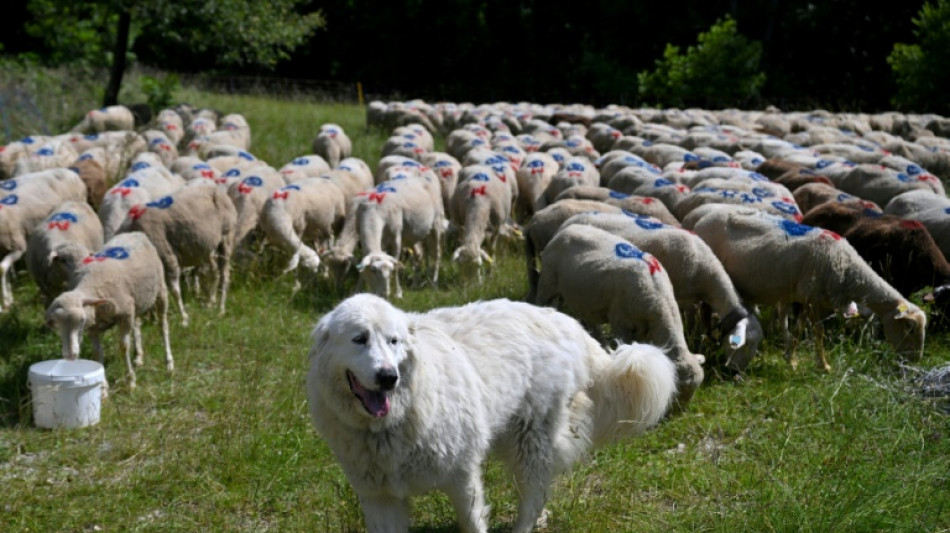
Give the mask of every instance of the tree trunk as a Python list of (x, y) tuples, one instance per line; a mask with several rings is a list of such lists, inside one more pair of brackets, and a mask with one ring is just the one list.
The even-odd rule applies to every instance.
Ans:
[(125, 70), (131, 19), (130, 12), (126, 9), (119, 14), (118, 24), (116, 34), (116, 39), (113, 50), (113, 58), (108, 85), (105, 92), (103, 106), (117, 105), (123, 75)]

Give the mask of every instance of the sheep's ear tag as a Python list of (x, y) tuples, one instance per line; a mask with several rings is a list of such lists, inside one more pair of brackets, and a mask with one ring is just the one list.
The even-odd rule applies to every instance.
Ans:
[(908, 316), (908, 307), (906, 302), (901, 302), (897, 307), (897, 313), (895, 316), (896, 319), (904, 318)]
[[(847, 319), (854, 318), (860, 316), (859, 310), (856, 302), (852, 301), (849, 304), (844, 313), (844, 317)], [(906, 305), (903, 310), (906, 311)], [(900, 306), (897, 308), (900, 309)]]

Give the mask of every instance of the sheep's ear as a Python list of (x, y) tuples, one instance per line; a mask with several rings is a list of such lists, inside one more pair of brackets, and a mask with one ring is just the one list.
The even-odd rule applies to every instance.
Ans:
[(452, 259), (453, 261), (458, 260), (459, 257), (463, 248), (459, 247), (453, 252)]
[(91, 306), (96, 308), (100, 308), (106, 315), (110, 315), (114, 314), (115, 310), (115, 306), (111, 299), (97, 299), (87, 298), (82, 301), (82, 306)]
[(397, 260), (396, 259), (393, 263), (394, 266), (396, 270), (400, 270), (404, 269), (404, 264), (401, 262)]
[(483, 250), (480, 250), (480, 254), (481, 256), (487, 263), (492, 264), (493, 260), (489, 254)]
[(365, 256), (355, 267), (358, 272), (362, 272), (369, 263), (368, 256)]
[(59, 255), (57, 251), (51, 251), (47, 257), (47, 265), (49, 266), (53, 264), (55, 260), (60, 260)]

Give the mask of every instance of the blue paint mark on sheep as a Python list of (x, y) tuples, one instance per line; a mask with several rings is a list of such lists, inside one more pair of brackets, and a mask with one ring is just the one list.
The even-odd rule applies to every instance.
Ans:
[(615, 250), (616, 256), (625, 259), (642, 259), (644, 255), (642, 251), (630, 244), (625, 242), (616, 243)]
[(764, 181), (766, 182), (771, 181), (766, 176), (760, 173), (756, 172), (749, 172), (747, 176), (748, 177), (756, 181)]
[(718, 193), (719, 189), (711, 187), (698, 187), (700, 188), (693, 189), (692, 192), (697, 193)]
[(50, 156), (54, 155), (54, 151), (52, 148), (46, 147), (42, 147), (34, 153), (38, 156)]
[(309, 164), (311, 159), (303, 157), (299, 157), (294, 159), (291, 163), (291, 165), (296, 166), (305, 166)]
[(232, 168), (223, 174), (224, 177), (237, 177), (241, 175), (241, 171), (240, 170), (236, 168)]
[(584, 165), (578, 162), (573, 162), (568, 164), (565, 168), (568, 172), (584, 172), (585, 170)]
[(397, 189), (393, 186), (384, 184), (379, 184), (374, 190), (378, 193), (396, 193)]
[(479, 181), (486, 182), (490, 180), (490, 178), (487, 174), (483, 173), (478, 173), (476, 174), (470, 178), (473, 181)]
[(32, 144), (36, 142), (34, 138), (27, 136), (29, 137), (24, 137), (20, 142), (27, 145)]
[(200, 164), (196, 164), (191, 167), (195, 170), (211, 170), (211, 166), (205, 163), (198, 163)]
[(837, 202), (842, 202), (850, 200), (854, 198), (853, 196), (847, 193), (840, 193), (836, 198)]
[(654, 187), (662, 187), (674, 185), (674, 182), (671, 181), (667, 179), (661, 178), (654, 181)]
[(924, 170), (919, 166), (915, 164), (912, 164), (907, 166), (905, 170), (911, 176), (915, 176), (924, 173)]
[(815, 164), (815, 168), (818, 169), (823, 169), (833, 164), (834, 162), (830, 160), (824, 159), (819, 159)]
[(901, 182), (908, 183), (913, 181), (911, 177), (906, 174), (898, 172), (896, 176), (897, 180)]
[(490, 165), (498, 165), (510, 163), (505, 157), (498, 155), (489, 157), (485, 160), (485, 164)]
[(750, 160), (751, 165), (757, 166), (763, 163), (764, 159), (756, 157), (755, 157)]
[(99, 136), (99, 134), (94, 133), (92, 134), (88, 134), (83, 136), (84, 140), (94, 141), (98, 140)]
[(773, 201), (771, 205), (775, 208), (783, 213), (793, 215), (799, 214), (797, 207), (789, 203), (780, 201)]
[(9, 206), (18, 204), (18, 196), (14, 194), (6, 196), (0, 200), (0, 205), (4, 205)]
[(17, 188), (18, 184), (15, 180), (6, 180), (4, 181), (0, 181), (0, 190), (12, 191)]
[(653, 145), (654, 144), (652, 141), (646, 140), (644, 142), (643, 140), (642, 146), (647, 147), (649, 147)]
[(162, 209), (166, 209), (170, 207), (174, 202), (172, 196), (165, 196), (155, 201), (147, 203), (146, 206), (156, 208)]
[(69, 212), (57, 212), (50, 216), (48, 220), (51, 222), (66, 222), (77, 223), (79, 218), (74, 214)]
[(555, 161), (559, 163), (563, 163), (565, 159), (563, 155), (559, 153), (555, 153), (551, 155)]
[(726, 156), (716, 156), (712, 158), (712, 162), (715, 163), (726, 163), (731, 161), (732, 159)]
[(241, 150), (242, 151), (239, 151), (237, 155), (241, 158), (246, 160), (253, 161), (257, 159), (251, 154), (245, 151)]
[(806, 235), (816, 229), (812, 226), (802, 224), (787, 220), (783, 220), (779, 222), (780, 228), (789, 236), (797, 237)]
[(139, 181), (133, 178), (127, 178), (118, 184), (117, 188), (126, 188), (139, 187), (140, 185)]
[(630, 195), (617, 191), (610, 190), (609, 194), (608, 194), (610, 198), (617, 199), (622, 199), (629, 198)]
[(766, 198), (775, 196), (774, 193), (762, 188), (753, 188), (752, 193), (761, 198)]
[(109, 247), (93, 255), (93, 257), (100, 260), (105, 259), (109, 259), (124, 260), (130, 257), (129, 251), (123, 247)]
[(92, 154), (85, 153), (81, 155), (80, 155), (77, 161), (84, 161), (89, 160), (93, 158)]
[(689, 162), (700, 161), (700, 157), (695, 154), (691, 153), (685, 153), (683, 157), (683, 161), (685, 162)]
[(757, 203), (762, 201), (761, 198), (753, 194), (746, 193), (742, 193), (740, 196), (742, 203)]
[[(435, 162), (434, 167), (437, 168), (441, 168), (451, 166), (451, 162), (446, 160), (442, 160)], [(338, 168), (343, 168), (342, 166)]]
[(247, 186), (256, 187), (260, 187), (263, 185), (263, 181), (261, 177), (257, 176), (249, 176), (242, 180), (242, 184)]
[(663, 228), (665, 224), (651, 217), (644, 216), (640, 216), (635, 219), (635, 223), (640, 227), (647, 230), (655, 230)]
[(137, 162), (130, 167), (131, 172), (135, 172), (146, 169), (151, 167), (150, 163), (144, 162)]

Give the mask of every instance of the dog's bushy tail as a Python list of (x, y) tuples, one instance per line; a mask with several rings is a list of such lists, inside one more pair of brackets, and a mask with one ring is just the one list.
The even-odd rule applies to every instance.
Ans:
[(593, 402), (594, 422), (591, 441), (595, 448), (620, 439), (640, 435), (658, 423), (666, 413), (676, 393), (676, 371), (673, 363), (658, 347), (636, 343), (620, 346), (603, 361), (594, 377), (590, 395)]

